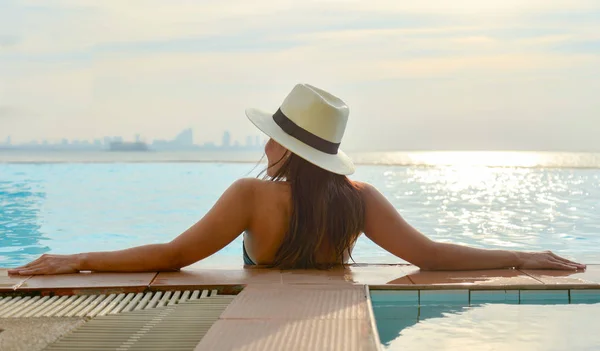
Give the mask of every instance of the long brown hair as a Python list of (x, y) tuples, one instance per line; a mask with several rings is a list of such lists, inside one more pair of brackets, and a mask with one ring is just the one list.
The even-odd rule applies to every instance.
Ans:
[[(351, 250), (364, 227), (364, 203), (359, 189), (352, 181), (345, 176), (332, 173), (317, 166), (288, 151), (280, 161), (275, 164), (282, 163), (278, 170), (270, 179), (274, 181), (287, 181), (291, 187), (292, 212), (288, 229), (276, 254), (272, 266), (282, 269), (295, 269), (326, 268), (343, 263), (346, 252), (351, 258)], [(326, 262), (318, 262), (317, 255), (322, 250), (325, 246), (329, 255)]]

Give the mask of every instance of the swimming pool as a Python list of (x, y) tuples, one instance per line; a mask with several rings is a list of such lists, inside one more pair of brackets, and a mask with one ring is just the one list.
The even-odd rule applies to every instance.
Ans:
[[(253, 164), (217, 163), (56, 163), (30, 164), (0, 163), (0, 267), (15, 267), (47, 252), (60, 253), (121, 249), (142, 244), (164, 242), (173, 238), (203, 216), (226, 188), (237, 178), (257, 174)], [(475, 167), (359, 166), (352, 178), (369, 182), (378, 187), (410, 223), (436, 240), (493, 248), (528, 250), (550, 249), (569, 258), (591, 264), (600, 262), (600, 169), (566, 169)], [(358, 241), (353, 256), (358, 263), (398, 263), (402, 261), (378, 247), (363, 236)], [(240, 237), (223, 250), (201, 263), (212, 266), (242, 265)]]
[(479, 291), (457, 290), (385, 291), (371, 291), (372, 305), (381, 342), (386, 350), (572, 350), (597, 350), (600, 346), (597, 319), (600, 312), (600, 290), (521, 290)]

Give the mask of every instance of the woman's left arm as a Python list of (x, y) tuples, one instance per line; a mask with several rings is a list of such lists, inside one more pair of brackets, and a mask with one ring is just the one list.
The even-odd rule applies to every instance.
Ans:
[(102, 252), (93, 252), (68, 255), (58, 255), (46, 254), (26, 265), (9, 270), (8, 274), (33, 275), (74, 273), (81, 271), (112, 272), (137, 272), (177, 270), (209, 256), (223, 248), (249, 227), (254, 203), (254, 190), (257, 179), (245, 178), (236, 181), (227, 189), (207, 214), (200, 220), (169, 243), (144, 245), (123, 250)]
[(501, 250), (482, 249), (455, 244), (437, 242), (430, 239), (406, 222), (388, 200), (374, 187), (365, 183), (361, 183), (366, 208), (364, 232), (368, 238), (389, 252), (425, 270), (479, 270), (505, 268), (544, 269), (555, 269), (568, 270), (585, 269), (585, 265), (568, 260), (548, 251), (544, 252), (524, 252)]

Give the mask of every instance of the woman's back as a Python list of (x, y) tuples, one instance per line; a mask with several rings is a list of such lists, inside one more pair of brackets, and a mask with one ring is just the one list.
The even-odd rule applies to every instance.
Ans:
[(252, 218), (250, 222), (249, 227), (244, 234), (244, 245), (249, 257), (255, 264), (264, 265), (272, 264), (276, 253), (282, 242), (289, 225), (292, 210), (291, 197), (291, 189), (289, 184), (285, 182), (275, 182), (257, 179), (253, 181), (255, 190), (252, 197)]
[[(293, 211), (292, 200), (292, 188), (288, 182), (280, 181), (272, 181), (255, 179), (251, 181), (255, 190), (252, 201), (254, 202), (252, 216), (249, 227), (244, 234), (244, 246), (249, 257), (256, 265), (272, 265), (278, 251), (285, 239), (290, 226)], [(325, 265), (342, 263), (330, 261), (334, 250), (326, 240), (318, 249), (316, 255), (317, 263)], [(347, 263), (352, 247), (348, 247), (348, 254), (344, 255), (343, 262)], [(362, 188), (362, 183), (354, 182), (358, 189)], [(335, 216), (337, 213), (333, 212), (324, 214)], [(355, 235), (361, 233), (351, 233)]]

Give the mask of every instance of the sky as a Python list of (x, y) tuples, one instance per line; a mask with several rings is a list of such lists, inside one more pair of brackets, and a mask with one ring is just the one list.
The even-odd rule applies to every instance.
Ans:
[(409, 1), (385, 0), (222, 1), (162, 0), (94, 1), (70, 0), (24, 1), (0, 0), (0, 141), (10, 135), (14, 143), (45, 138), (52, 141), (67, 138), (91, 139), (116, 134), (132, 140), (137, 132), (147, 141), (173, 137), (183, 128), (193, 127), (196, 142), (218, 141), (226, 128), (240, 141), (257, 132), (243, 113), (250, 106), (274, 112), (296, 83), (309, 83), (335, 94), (350, 106), (350, 117), (341, 148), (351, 151), (365, 150), (523, 150), (600, 151), (600, 0)]

